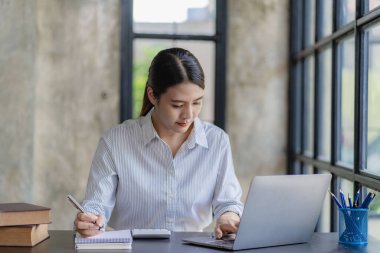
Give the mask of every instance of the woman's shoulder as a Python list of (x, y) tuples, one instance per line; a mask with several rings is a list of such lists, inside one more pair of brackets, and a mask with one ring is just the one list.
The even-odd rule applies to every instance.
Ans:
[(211, 138), (218, 138), (222, 137), (224, 139), (228, 139), (228, 134), (221, 128), (217, 126), (210, 122), (206, 121), (200, 120), (200, 123), (208, 139)]
[(140, 128), (139, 119), (128, 119), (123, 122), (116, 125), (104, 131), (102, 135), (103, 138), (108, 139), (123, 136), (129, 135), (134, 136), (139, 129)]

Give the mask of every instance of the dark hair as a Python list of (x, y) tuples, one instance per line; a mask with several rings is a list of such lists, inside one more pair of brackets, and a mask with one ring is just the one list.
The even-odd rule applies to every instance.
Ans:
[(190, 82), (195, 84), (204, 89), (204, 72), (197, 58), (189, 51), (181, 48), (170, 48), (161, 51), (154, 57), (149, 68), (148, 78), (145, 89), (142, 108), (139, 116), (145, 116), (150, 111), (153, 106), (149, 100), (147, 92), (148, 87), (152, 88), (155, 97), (159, 99), (161, 94), (165, 93), (168, 88), (184, 82)]

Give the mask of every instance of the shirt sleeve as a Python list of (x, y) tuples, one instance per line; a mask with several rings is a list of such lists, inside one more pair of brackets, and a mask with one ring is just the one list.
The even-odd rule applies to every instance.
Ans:
[(241, 217), (243, 209), (243, 205), (240, 200), (242, 192), (241, 187), (237, 178), (234, 171), (231, 149), (229, 139), (227, 134), (223, 132), (221, 139), (220, 152), (220, 166), (217, 178), (213, 200), (212, 202), (214, 218), (217, 219), (225, 212), (229, 211), (237, 213)]
[(115, 195), (118, 183), (118, 176), (116, 172), (115, 164), (111, 154), (111, 152), (104, 138), (101, 138), (94, 156), (91, 167), (87, 184), (85, 198), (82, 204), (86, 212), (90, 212), (98, 215), (103, 214), (105, 218), (105, 226), (106, 226), (110, 217), (115, 204), (116, 196)]

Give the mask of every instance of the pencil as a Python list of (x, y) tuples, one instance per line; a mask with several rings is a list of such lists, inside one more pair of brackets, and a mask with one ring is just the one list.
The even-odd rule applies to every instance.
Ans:
[(332, 198), (339, 208), (343, 208), (341, 204), (339, 202), (336, 197), (332, 192), (328, 190), (328, 191), (330, 194)]

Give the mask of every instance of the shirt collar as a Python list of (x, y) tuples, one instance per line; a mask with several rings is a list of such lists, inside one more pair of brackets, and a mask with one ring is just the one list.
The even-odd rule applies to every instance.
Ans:
[[(196, 143), (197, 144), (206, 148), (208, 148), (208, 144), (205, 131), (203, 127), (203, 125), (200, 119), (196, 118), (194, 121), (194, 127), (187, 140), (187, 147), (190, 149), (194, 148)], [(155, 129), (154, 128), (151, 117), (152, 109), (146, 115), (141, 117), (140, 119), (140, 123), (142, 128), (142, 136), (144, 145), (148, 144), (148, 143), (154, 139), (154, 138), (159, 137)]]
[(203, 125), (200, 119), (198, 118), (197, 117), (194, 121), (194, 126), (192, 131), (188, 138), (187, 143), (188, 148), (191, 149), (195, 147), (195, 144), (197, 144), (206, 148), (208, 148), (208, 144), (205, 131), (203, 127)]
[(153, 124), (151, 118), (151, 113), (153, 109), (152, 108), (146, 115), (141, 117), (140, 119), (140, 123), (142, 128), (142, 136), (144, 145), (148, 144), (148, 143), (156, 137), (158, 137), (158, 135), (156, 131), (153, 126)]

